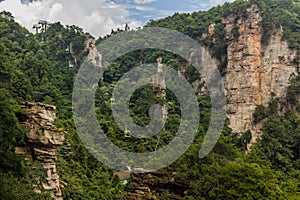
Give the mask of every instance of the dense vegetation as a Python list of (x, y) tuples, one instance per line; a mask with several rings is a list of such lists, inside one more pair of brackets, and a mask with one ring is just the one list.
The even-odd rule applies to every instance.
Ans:
[[(41, 43), (41, 34), (33, 35), (16, 23), (9, 12), (0, 12), (0, 119), (0, 199), (36, 199), (47, 198), (47, 194), (36, 194), (31, 190), (36, 177), (44, 177), (40, 163), (13, 154), (13, 147), (24, 145), (24, 137), (26, 130), (19, 124), (17, 116), (23, 112), (19, 106), (22, 101), (37, 101), (56, 105), (58, 109), (57, 126), (67, 130), (65, 145), (59, 149), (58, 167), (60, 178), (66, 184), (63, 190), (65, 199), (119, 199), (128, 190), (114, 174), (112, 170), (101, 164), (87, 152), (76, 133), (72, 119), (71, 98), (74, 77), (87, 52), (85, 43), (90, 36), (77, 26), (64, 27), (59, 23), (52, 24), (48, 31), (47, 42)], [(194, 184), (186, 199), (297, 199), (300, 195), (300, 123), (299, 111), (300, 76), (298, 75), (291, 80), (286, 99), (274, 99), (267, 108), (259, 106), (255, 115), (256, 123), (264, 121), (264, 136), (253, 148), (250, 154), (244, 154), (245, 146), (249, 140), (249, 133), (239, 136), (232, 134), (229, 128), (225, 126), (221, 137), (214, 149), (206, 158), (199, 160), (198, 153), (209, 123), (210, 113), (210, 98), (199, 96), (198, 100), (201, 114), (201, 119), (196, 138), (187, 152), (174, 163), (163, 170), (180, 172), (182, 178), (192, 180)], [(285, 38), (290, 42), (290, 47), (300, 51), (300, 2), (296, 0), (253, 0), (249, 1), (237, 1), (213, 8), (208, 11), (189, 14), (178, 14), (156, 21), (152, 21), (146, 26), (160, 26), (180, 31), (190, 36), (210, 48), (212, 55), (221, 61), (219, 67), (224, 73), (226, 65), (226, 46), (222, 21), (222, 17), (230, 14), (243, 15), (246, 7), (253, 3), (259, 4), (263, 17), (264, 37), (262, 42), (266, 43), (273, 29), (282, 26)], [(124, 73), (140, 63), (154, 63), (158, 57), (162, 57), (165, 63), (177, 70), (179, 66), (187, 68), (184, 76), (192, 83), (198, 77), (194, 68), (180, 58), (167, 52), (146, 49), (127, 54), (116, 60), (104, 74), (104, 80), (100, 82), (96, 95), (97, 116), (108, 137), (116, 144), (125, 149), (135, 152), (153, 151), (157, 147), (161, 147), (172, 139), (180, 121), (180, 112), (178, 103), (172, 92), (167, 91), (169, 117), (166, 129), (160, 132), (160, 138), (155, 137), (145, 140), (124, 137), (123, 133), (115, 123), (112, 117), (109, 102), (114, 84)], [(130, 109), (134, 121), (142, 126), (149, 122), (148, 110), (151, 104), (161, 101), (154, 96), (151, 86), (145, 86), (135, 92), (131, 99)], [(215, 23), (214, 43), (211, 37), (202, 38), (211, 23)], [(99, 38), (98, 44), (105, 38)], [(65, 51), (71, 48), (72, 52)], [(295, 60), (295, 65), (300, 61)]]
[[(33, 35), (16, 23), (10, 13), (2, 12), (0, 20), (1, 32), (0, 44), (1, 48), (0, 88), (1, 92), (0, 111), (0, 128), (1, 147), (0, 154), (1, 166), (0, 171), (1, 175), (0, 184), (0, 189), (1, 199), (40, 199), (44, 197), (33, 192), (32, 185), (36, 184), (35, 177), (44, 177), (44, 172), (39, 162), (29, 161), (24, 162), (24, 159), (18, 156), (12, 151), (15, 146), (24, 146), (25, 130), (19, 125), (17, 117), (19, 112), (25, 112), (19, 109), (19, 104), (24, 101), (33, 101), (54, 104), (58, 107), (58, 115), (57, 126), (68, 130), (68, 134), (65, 135), (66, 139), (66, 146), (61, 149), (58, 162), (59, 173), (62, 175), (61, 180), (66, 182), (69, 186), (63, 191), (66, 198), (81, 199), (89, 199), (93, 198), (110, 199), (121, 194), (123, 190), (118, 181), (111, 171), (100, 163), (89, 154), (81, 143), (75, 131), (72, 120), (71, 101), (73, 82), (74, 77), (79, 66), (87, 52), (85, 48), (85, 42), (87, 35), (79, 28), (75, 26), (64, 27), (58, 23), (53, 24), (48, 31), (48, 39), (47, 43), (41, 43), (41, 34)], [(70, 48), (71, 42), (74, 54), (66, 53), (66, 49)], [(75, 66), (70, 68), (70, 61)], [(74, 57), (76, 57), (77, 63), (75, 61)]]

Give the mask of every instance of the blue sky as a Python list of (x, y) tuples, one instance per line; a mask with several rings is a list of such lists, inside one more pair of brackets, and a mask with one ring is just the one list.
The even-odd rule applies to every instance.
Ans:
[(172, 15), (176, 12), (182, 13), (187, 12), (191, 13), (195, 11), (206, 10), (214, 6), (223, 4), (226, 1), (234, 1), (232, 0), (32, 0), (6, 0), (2, 1), (0, 0), (0, 11), (4, 10), (9, 11), (15, 16), (15, 20), (33, 32), (32, 25), (36, 22), (41, 19), (53, 22), (59, 21), (63, 24), (76, 25), (81, 27), (86, 31), (97, 37), (105, 35), (110, 33), (112, 29), (123, 28), (127, 22), (131, 28), (136, 28), (145, 25), (150, 19), (154, 20)]
[(214, 6), (223, 4), (227, 0), (107, 0), (107, 2), (114, 2), (114, 3), (126, 6), (128, 10), (130, 10), (132, 17), (139, 20), (143, 21), (145, 23), (152, 19), (156, 19), (172, 15), (176, 12), (182, 13), (185, 12), (193, 12), (201, 10), (206, 10)]

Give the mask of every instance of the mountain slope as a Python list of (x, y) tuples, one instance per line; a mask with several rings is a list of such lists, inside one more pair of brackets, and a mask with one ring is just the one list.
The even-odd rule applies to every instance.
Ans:
[[(201, 118), (196, 137), (188, 151), (170, 166), (155, 173), (144, 176), (153, 177), (146, 180), (134, 174), (128, 184), (114, 175), (114, 171), (104, 166), (89, 154), (81, 142), (76, 132), (72, 118), (71, 105), (71, 97), (74, 77), (85, 57), (89, 52), (89, 47), (94, 38), (75, 26), (64, 27), (59, 23), (52, 24), (48, 31), (46, 43), (41, 42), (42, 33), (33, 35), (16, 23), (10, 13), (4, 12), (0, 13), (0, 88), (1, 92), (0, 103), (0, 139), (1, 143), (0, 152), (0, 199), (34, 199), (49, 198), (49, 194), (41, 187), (41, 194), (33, 193), (33, 185), (41, 186), (35, 178), (40, 177), (44, 183), (45, 173), (41, 165), (30, 156), (17, 156), (13, 151), (14, 147), (29, 145), (25, 139), (26, 130), (20, 124), (20, 117), (27, 113), (19, 107), (23, 101), (43, 102), (57, 106), (57, 119), (54, 124), (65, 133), (65, 143), (58, 151), (57, 167), (61, 182), (63, 197), (67, 199), (119, 199), (133, 196), (142, 199), (179, 199), (297, 199), (300, 192), (300, 171), (299, 158), (300, 137), (299, 96), (300, 92), (299, 75), (299, 52), (300, 48), (299, 19), (300, 5), (298, 1), (286, 0), (275, 1), (259, 0), (237, 1), (213, 8), (206, 12), (198, 12), (190, 14), (177, 14), (167, 18), (149, 22), (148, 26), (160, 26), (180, 31), (190, 36), (205, 46), (214, 58), (224, 78), (227, 90), (229, 107), (228, 121), (218, 142), (212, 152), (204, 159), (198, 159), (198, 153), (210, 121), (210, 100), (205, 91), (204, 85), (194, 67), (179, 57), (168, 52), (147, 49), (129, 53), (115, 61), (105, 73), (103, 81), (99, 82), (96, 98), (97, 116), (100, 124), (110, 139), (118, 146), (133, 152), (145, 152), (162, 147), (172, 140), (180, 122), (180, 107), (174, 94), (168, 90), (166, 99), (172, 106), (168, 107), (169, 117), (165, 130), (160, 133), (160, 137), (140, 140), (133, 138), (124, 138), (124, 134), (113, 120), (110, 107), (110, 100), (113, 87), (123, 74), (141, 63), (155, 62), (159, 56), (166, 63), (181, 73), (197, 89)], [(135, 92), (131, 99), (130, 110), (133, 120), (140, 125), (146, 125), (150, 121), (148, 113), (150, 105), (161, 100), (154, 95), (151, 85), (147, 85)], [(252, 127), (258, 127), (260, 140), (253, 144), (251, 153), (245, 154), (254, 135)], [(176, 191), (176, 185), (189, 183), (181, 187), (183, 191)], [(167, 189), (158, 189), (161, 182)], [(97, 43), (102, 42), (104, 38), (100, 38)], [(271, 70), (273, 75), (268, 74)]]

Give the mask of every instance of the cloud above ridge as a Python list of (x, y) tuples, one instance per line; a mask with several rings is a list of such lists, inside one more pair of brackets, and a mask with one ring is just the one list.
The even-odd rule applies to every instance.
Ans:
[(223, 4), (225, 2), (231, 2), (235, 0), (151, 0), (70, 0), (0, 0), (0, 11), (5, 10), (11, 12), (15, 17), (16, 21), (33, 32), (32, 25), (39, 20), (46, 20), (52, 22), (56, 22), (58, 21), (66, 25), (76, 25), (95, 36), (103, 36), (110, 33), (112, 29), (123, 28), (127, 22), (131, 28), (136, 28), (144, 25), (151, 19), (157, 19), (172, 15), (176, 12), (188, 12), (190, 13), (195, 11), (206, 10), (214, 6)]
[(102, 36), (110, 33), (112, 29), (123, 28), (126, 23), (128, 23), (130, 27), (135, 28), (141, 26), (142, 24), (139, 20), (131, 19), (129, 11), (124, 6), (103, 0), (88, 0), (84, 1), (80, 0), (53, 0), (33, 1), (32, 3), (22, 4), (20, 0), (7, 0), (0, 3), (0, 10), (5, 10), (11, 12), (14, 16), (17, 22), (24, 26), (31, 31), (33, 31), (32, 26), (39, 20), (46, 20), (51, 22), (55, 22), (59, 21), (63, 24), (68, 25), (76, 25), (83, 28), (85, 31), (90, 33), (95, 36)]

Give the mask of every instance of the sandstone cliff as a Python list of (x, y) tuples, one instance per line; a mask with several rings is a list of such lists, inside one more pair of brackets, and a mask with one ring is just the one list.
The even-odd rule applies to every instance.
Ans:
[(297, 52), (288, 48), (288, 43), (282, 39), (282, 30), (274, 31), (267, 46), (263, 46), (261, 41), (263, 34), (263, 29), (261, 24), (262, 18), (259, 10), (256, 5), (252, 5), (247, 11), (246, 17), (231, 15), (222, 20), (225, 25), (226, 35), (228, 62), (224, 79), (227, 101), (228, 99), (227, 112), (227, 116), (230, 122), (230, 126), (235, 133), (243, 133), (250, 129), (252, 135), (252, 139), (251, 143), (253, 143), (261, 136), (260, 129), (260, 125), (253, 124), (253, 112), (258, 105), (262, 105), (266, 106), (273, 97), (277, 98), (281, 98), (285, 96), (289, 80), (291, 74), (296, 72), (296, 67), (293, 63), (293, 59), (297, 57)]
[[(46, 178), (46, 182), (42, 182), (42, 187), (46, 190), (50, 191), (51, 195), (54, 199), (58, 200), (62, 199), (62, 195), (61, 188), (59, 180), (59, 176), (57, 173), (56, 164), (57, 156), (56, 152), (56, 148), (64, 144), (64, 134), (58, 130), (54, 123), (56, 117), (55, 110), (55, 106), (39, 103), (31, 103), (27, 102), (22, 105), (22, 108), (26, 110), (26, 115), (21, 119), (21, 123), (27, 128), (28, 132), (26, 135), (26, 147), (16, 147), (15, 150), (16, 153), (22, 155), (29, 154), (27, 155), (32, 155), (33, 159), (41, 162), (45, 171)], [(39, 193), (42, 191), (34, 190)]]
[(149, 172), (147, 173), (135, 173), (131, 174), (131, 185), (134, 189), (124, 198), (124, 200), (128, 199), (143, 200), (150, 200), (165, 199), (163, 198), (178, 200), (183, 199), (184, 196), (188, 194), (188, 190), (192, 186), (191, 182), (187, 180), (183, 180), (180, 175), (181, 174), (176, 173), (168, 172), (170, 173), (164, 172)]

